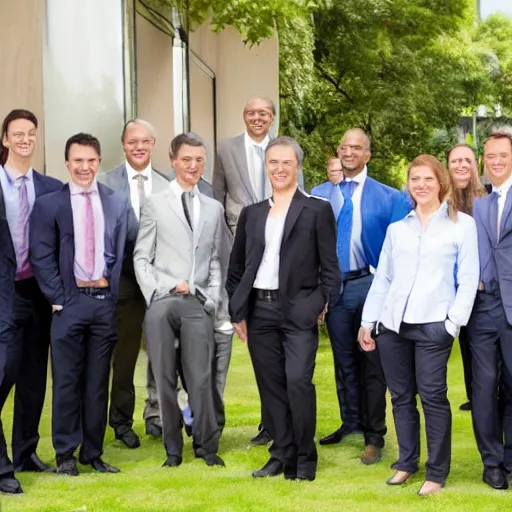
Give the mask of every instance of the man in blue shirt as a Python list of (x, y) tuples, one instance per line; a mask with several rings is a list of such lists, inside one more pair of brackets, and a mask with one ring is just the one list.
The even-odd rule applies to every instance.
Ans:
[(328, 173), (330, 180), (314, 188), (311, 195), (327, 199), (331, 203), (337, 223), (337, 253), (343, 280), (343, 288), (338, 302), (330, 307), (326, 315), (326, 322), (333, 350), (336, 384), (342, 424), (336, 431), (320, 440), (321, 445), (336, 444), (349, 434), (363, 432), (365, 437), (365, 451), (360, 460), (367, 465), (379, 461), (386, 431), (385, 418), (385, 395), (386, 387), (378, 352), (361, 353), (357, 344), (357, 332), (365, 299), (373, 279), (373, 272), (377, 266), (387, 228), (392, 222), (402, 219), (408, 212), (410, 207), (400, 192), (368, 177), (367, 164), (371, 157), (369, 137), (360, 129), (350, 129), (343, 135), (338, 151), (343, 173), (337, 182), (335, 172)]

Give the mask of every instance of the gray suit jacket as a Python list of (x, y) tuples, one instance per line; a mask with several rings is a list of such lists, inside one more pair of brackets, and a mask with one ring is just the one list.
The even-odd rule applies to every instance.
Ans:
[(200, 207), (199, 225), (197, 230), (191, 231), (184, 213), (181, 198), (168, 186), (165, 191), (150, 197), (147, 202), (140, 221), (139, 230), (134, 252), (134, 264), (136, 279), (148, 305), (154, 300), (167, 296), (179, 284), (184, 281), (193, 282), (195, 289), (206, 298), (205, 309), (209, 314), (214, 314), (218, 306), (222, 283), (221, 268), (219, 257), (222, 239), (223, 209), (218, 202), (199, 193)]
[[(221, 142), (217, 149), (216, 161), (213, 173), (212, 182), (214, 198), (218, 200), (225, 208), (227, 224), (234, 235), (240, 212), (244, 207), (258, 202), (251, 184), (248, 167), (245, 146), (245, 135), (244, 134)], [(301, 170), (299, 177), (299, 187), (302, 191), (304, 187), (303, 174)]]

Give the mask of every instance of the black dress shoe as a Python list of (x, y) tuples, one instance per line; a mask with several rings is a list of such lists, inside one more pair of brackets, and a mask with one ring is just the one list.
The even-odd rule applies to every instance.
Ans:
[(154, 421), (147, 421), (146, 424), (146, 435), (149, 435), (155, 438), (160, 438), (162, 435), (162, 427)]
[(177, 467), (181, 465), (182, 463), (182, 458), (177, 456), (173, 455), (169, 456), (165, 462), (164, 461), (163, 467)]
[[(271, 477), (278, 476), (282, 474), (284, 470), (284, 466), (282, 462), (276, 459), (272, 458), (267, 461), (267, 463), (260, 469), (252, 472), (252, 476), (255, 478)], [(290, 475), (290, 479), (292, 479), (292, 475)]]
[(267, 429), (262, 429), (257, 435), (250, 440), (250, 444), (254, 446), (264, 446), (272, 442), (272, 439)]
[(19, 494), (24, 493), (19, 482), (16, 478), (12, 477), (10, 478), (4, 478), (0, 479), (0, 492), (8, 494)]
[(33, 453), (29, 458), (24, 461), (21, 465), (16, 468), (15, 472), (51, 472), (55, 471), (51, 467), (40, 460), (36, 453)]
[(186, 433), (188, 437), (192, 437), (193, 432), (192, 430), (192, 426), (190, 425), (184, 425), (185, 433)]
[(337, 430), (330, 434), (320, 439), (319, 442), (320, 445), (327, 445), (336, 444), (340, 442), (345, 437), (349, 435), (354, 434), (361, 433), (361, 431), (357, 429), (350, 430), (342, 426)]
[(470, 411), (472, 410), (472, 406), (470, 401), (468, 401), (460, 405), (459, 410), (464, 411)]
[(483, 481), (493, 488), (499, 490), (506, 490), (509, 486), (507, 477), (504, 471), (499, 467), (488, 467), (490, 466), (484, 468), (483, 477), (482, 476)]
[(79, 473), (76, 462), (74, 459), (69, 459), (64, 461), (57, 465), (56, 472), (59, 474), (64, 474), (70, 476), (77, 476), (80, 474)]
[(133, 449), (140, 447), (140, 442), (139, 438), (132, 429), (130, 429), (123, 433), (115, 433), (115, 438), (123, 442), (128, 448)]
[(224, 467), (226, 465), (225, 464), (222, 458), (215, 454), (207, 454), (201, 457), (202, 458), (203, 458), (205, 462), (208, 466), (220, 466)]
[(306, 473), (297, 472), (296, 480), (309, 481), (314, 481), (316, 476), (317, 475)]
[(95, 470), (102, 473), (119, 473), (120, 471), (119, 469), (105, 462), (99, 457), (95, 459), (93, 459), (90, 463), (91, 467)]

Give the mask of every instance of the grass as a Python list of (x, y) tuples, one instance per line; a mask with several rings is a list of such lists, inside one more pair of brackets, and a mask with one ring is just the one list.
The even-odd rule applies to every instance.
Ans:
[[(202, 461), (193, 459), (190, 440), (186, 441), (183, 465), (177, 469), (161, 468), (165, 455), (162, 442), (145, 437), (141, 415), (145, 393), (144, 382), (145, 361), (142, 353), (138, 363), (136, 380), (138, 393), (135, 429), (142, 439), (142, 446), (134, 451), (124, 448), (109, 428), (105, 442), (105, 460), (121, 468), (122, 473), (115, 475), (100, 475), (82, 467), (79, 478), (48, 474), (20, 474), (19, 478), (25, 491), (25, 495), (0, 497), (0, 512), (105, 512), (114, 511), (263, 512), (395, 511), (486, 511), (509, 510), (511, 502), (507, 492), (492, 490), (480, 481), (482, 469), (472, 432), (470, 413), (458, 411), (458, 407), (465, 399), (459, 348), (454, 347), (449, 370), (449, 393), (454, 412), (452, 471), (446, 487), (440, 495), (421, 499), (416, 493), (425, 474), (421, 471), (404, 488), (391, 488), (384, 483), (390, 472), (389, 468), (398, 451), (389, 407), (387, 443), (382, 462), (371, 467), (362, 466), (358, 458), (363, 448), (362, 438), (355, 437), (339, 445), (319, 448), (320, 461), (316, 482), (290, 482), (280, 478), (254, 481), (250, 475), (251, 470), (259, 468), (267, 459), (266, 449), (261, 447), (248, 448), (247, 441), (254, 433), (259, 420), (259, 407), (252, 369), (245, 345), (235, 341), (226, 397), (228, 422), (221, 444), (221, 455), (226, 462), (227, 468), (207, 468)], [(319, 349), (315, 379), (318, 398), (318, 437), (331, 432), (340, 424), (333, 380), (332, 357), (328, 342), (324, 340)], [(41, 425), (42, 438), (38, 452), (44, 461), (54, 461), (50, 435), (50, 391)], [(10, 433), (12, 417), (12, 396), (4, 409), (3, 420), (5, 431)]]

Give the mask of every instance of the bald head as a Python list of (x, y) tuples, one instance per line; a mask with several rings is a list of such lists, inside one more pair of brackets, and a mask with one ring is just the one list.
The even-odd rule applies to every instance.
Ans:
[(343, 145), (345, 139), (349, 137), (353, 137), (360, 138), (364, 143), (364, 149), (371, 152), (371, 142), (369, 137), (362, 129), (358, 128), (353, 128), (346, 131), (341, 140), (340, 146)]
[(344, 133), (338, 148), (338, 155), (342, 163), (343, 172), (345, 177), (353, 177), (360, 173), (365, 167), (371, 157), (370, 146), (370, 140), (367, 134), (362, 130), (358, 128), (353, 128)]
[(269, 98), (257, 96), (250, 99), (247, 103), (244, 109), (244, 120), (249, 137), (256, 142), (262, 142), (268, 134), (272, 125), (276, 111), (274, 103)]
[(244, 108), (244, 112), (250, 108), (252, 108), (256, 105), (260, 105), (263, 103), (272, 113), (274, 117), (276, 114), (276, 109), (275, 105), (272, 100), (268, 97), (264, 96), (252, 96), (247, 102)]

